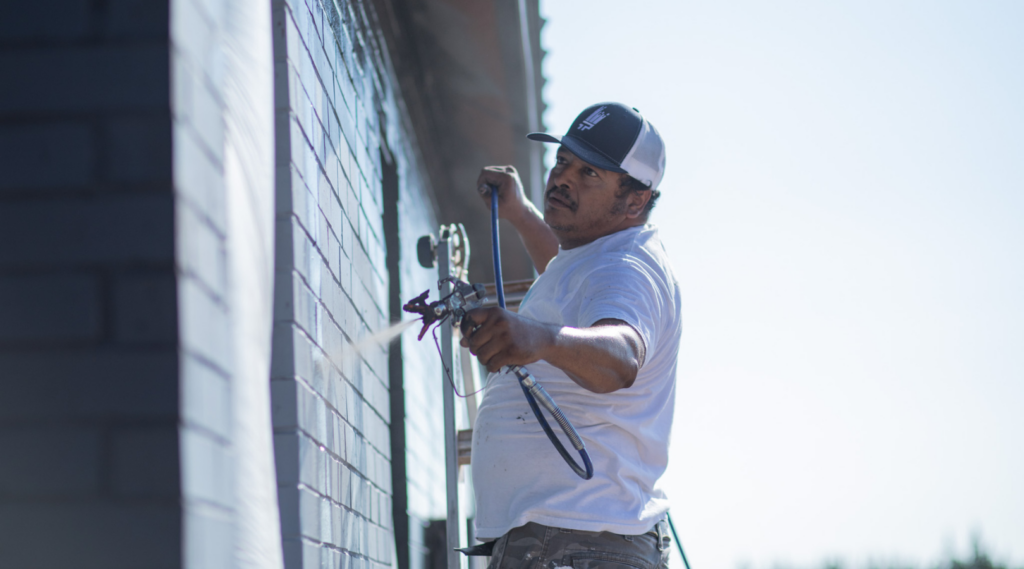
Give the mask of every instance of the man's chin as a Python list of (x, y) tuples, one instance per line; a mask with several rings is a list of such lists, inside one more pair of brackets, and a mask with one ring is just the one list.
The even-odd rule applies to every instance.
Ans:
[(544, 219), (545, 223), (557, 234), (563, 235), (572, 233), (575, 228), (565, 217), (556, 214), (552, 215), (549, 214), (550, 208), (545, 211)]
[(560, 219), (556, 212), (551, 206), (547, 206), (544, 211), (543, 219), (547, 225), (553, 229), (564, 224), (564, 220)]
[(561, 207), (547, 203), (544, 209), (544, 220), (550, 224), (553, 220), (559, 220), (564, 223), (570, 220), (574, 212), (573, 212), (566, 207)]

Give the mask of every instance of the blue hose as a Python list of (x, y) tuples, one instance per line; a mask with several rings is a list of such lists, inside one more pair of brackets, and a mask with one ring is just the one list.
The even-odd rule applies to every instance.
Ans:
[[(523, 366), (509, 366), (510, 371), (514, 373), (535, 416), (556, 449), (569, 466), (577, 475), (586, 480), (592, 479), (594, 471), (592, 463), (584, 443), (576, 430), (551, 397)], [(504, 309), (506, 307), (500, 261), (500, 242), (498, 228), (498, 187), (488, 184), (491, 196), (492, 255), (493, 259), (496, 291), (499, 306)], [(583, 468), (575, 461), (553, 431), (540, 410), (537, 400), (552, 415), (579, 454), (584, 464)]]
[(503, 282), (500, 259), (500, 242), (498, 216), (498, 188), (492, 185), (488, 185), (491, 191), (491, 218), (492, 240), (492, 249), (495, 281), (496, 285), (496, 291), (499, 306), (504, 309), (506, 305), (505, 297), (503, 287)]

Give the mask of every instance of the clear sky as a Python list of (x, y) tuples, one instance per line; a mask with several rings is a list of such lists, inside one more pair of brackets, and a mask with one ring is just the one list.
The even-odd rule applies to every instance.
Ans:
[(870, 557), (928, 565), (952, 553), (966, 555), (972, 533), (978, 533), (995, 557), (1024, 566), (1024, 1), (635, 2), (544, 0), (548, 122), (550, 131), (562, 133), (582, 107), (611, 99), (635, 106), (657, 126), (667, 142), (668, 165), (654, 222), (660, 225), (684, 293), (684, 330), (669, 488), (673, 509), (693, 569), (769, 568), (780, 562), (806, 567), (837, 557), (857, 566)]

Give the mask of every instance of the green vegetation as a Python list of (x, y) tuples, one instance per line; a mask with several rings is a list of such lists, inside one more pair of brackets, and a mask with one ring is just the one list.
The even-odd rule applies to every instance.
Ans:
[[(862, 565), (848, 564), (841, 559), (829, 559), (819, 565), (817, 569), (1024, 569), (1024, 567), (1014, 567), (998, 560), (993, 560), (977, 535), (972, 540), (972, 553), (967, 559), (959, 559), (954, 556), (935, 565), (922, 566), (896, 561), (871, 561)], [(793, 569), (785, 565), (775, 565), (773, 569)]]
[(980, 539), (976, 537), (973, 541), (972, 547), (973, 551), (973, 558), (969, 560), (964, 560), (952, 559), (948, 562), (944, 562), (936, 569), (1010, 569), (1007, 565), (997, 562), (993, 562), (980, 543)]

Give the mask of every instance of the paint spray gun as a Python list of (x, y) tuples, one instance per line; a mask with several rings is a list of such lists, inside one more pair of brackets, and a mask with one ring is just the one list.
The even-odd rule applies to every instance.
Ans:
[(440, 289), (446, 282), (450, 282), (452, 286), (452, 293), (432, 303), (427, 303), (429, 289), (406, 303), (403, 307), (403, 311), (419, 315), (424, 323), (418, 337), (420, 341), (431, 326), (442, 323), (450, 318), (453, 326), (459, 329), (467, 312), (474, 309), (481, 307), (486, 300), (484, 284), (470, 284), (453, 277), (448, 277), (437, 282)]

